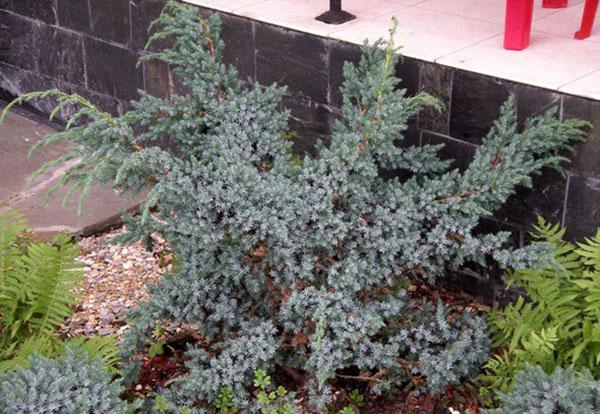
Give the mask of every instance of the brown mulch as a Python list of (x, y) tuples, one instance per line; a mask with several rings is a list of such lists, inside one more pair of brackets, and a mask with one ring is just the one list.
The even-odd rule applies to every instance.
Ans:
[(76, 292), (82, 299), (73, 316), (65, 322), (58, 332), (65, 337), (80, 335), (93, 336), (114, 334), (120, 336), (127, 331), (128, 327), (125, 321), (126, 314), (141, 301), (148, 299), (148, 285), (156, 282), (170, 266), (163, 263), (162, 254), (165, 249), (164, 241), (158, 240), (154, 251), (148, 252), (140, 242), (132, 244), (112, 244), (108, 241), (122, 233), (123, 229), (117, 229), (108, 233), (84, 238), (79, 241), (82, 250), (78, 258), (85, 266), (85, 279)]

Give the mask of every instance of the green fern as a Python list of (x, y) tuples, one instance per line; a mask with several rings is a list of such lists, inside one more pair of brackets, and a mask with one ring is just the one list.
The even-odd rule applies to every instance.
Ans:
[[(73, 294), (73, 290), (82, 277), (81, 265), (75, 261), (80, 249), (71, 243), (67, 235), (57, 235), (51, 243), (45, 242), (33, 243), (27, 246), (26, 254), (15, 255), (10, 259), (12, 263), (8, 271), (3, 272), (4, 285), (0, 302), (2, 331), (0, 342), (2, 349), (10, 347), (12, 343), (32, 337), (47, 337), (52, 335), (64, 320), (72, 314), (72, 306), (77, 303), (77, 296)], [(0, 216), (0, 227), (7, 228), (12, 226), (6, 222), (15, 215), (11, 213), (8, 217)]]
[(121, 374), (117, 367), (120, 361), (120, 350), (118, 347), (118, 341), (115, 335), (108, 335), (106, 336), (99, 336), (91, 338), (87, 338), (80, 336), (69, 339), (64, 344), (63, 349), (68, 345), (73, 344), (87, 353), (92, 358), (100, 358), (111, 373), (117, 374)]
[(574, 244), (563, 241), (565, 230), (558, 225), (552, 225), (539, 218), (532, 235), (535, 239), (549, 243), (553, 248), (554, 264), (540, 268), (519, 270), (507, 275), (509, 284), (518, 286), (525, 291), (527, 298), (519, 297), (516, 302), (500, 310), (490, 311), (489, 318), (495, 346), (504, 349), (504, 353), (488, 362), (485, 374), (481, 378), (486, 385), (481, 390), (483, 394), (498, 392), (506, 393), (510, 391), (515, 373), (528, 365), (539, 365), (549, 374), (559, 367), (574, 366), (578, 371), (589, 370), (596, 379), (600, 379), (600, 232), (583, 243)]
[(56, 329), (72, 314), (72, 310), (79, 298), (73, 293), (74, 289), (83, 278), (82, 265), (75, 261), (80, 249), (70, 241), (70, 237), (64, 234), (58, 235), (50, 242), (22, 243), (25, 230), (25, 220), (23, 216), (15, 212), (0, 213), (0, 372), (10, 370), (20, 365), (25, 365), (34, 352), (47, 357), (61, 356), (67, 344), (75, 344), (93, 358), (100, 357), (112, 373), (117, 373), (118, 353), (117, 343), (115, 337), (101, 337), (89, 339), (78, 337), (63, 341), (55, 336)]
[(600, 228), (594, 237), (590, 239), (586, 239), (586, 243), (578, 243), (579, 248), (576, 252), (580, 257), (584, 258), (584, 265), (586, 266), (586, 270), (591, 271), (595, 271), (597, 272), (600, 267)]
[(81, 280), (83, 275), (82, 269), (83, 265), (74, 261), (79, 253), (79, 248), (71, 243), (67, 235), (62, 234), (55, 237), (52, 244), (38, 243), (30, 245), (28, 251), (28, 255), (22, 259), (25, 264), (24, 271), (28, 273), (19, 276), (23, 280), (29, 278), (31, 292), (33, 297), (32, 306), (32, 317), (30, 321), (31, 332), (50, 335), (63, 323), (65, 318), (71, 315), (73, 306), (78, 302), (78, 298), (72, 291)]
[[(0, 373), (12, 370), (18, 366), (27, 366), (30, 357), (35, 353), (46, 356), (53, 356), (57, 354), (56, 341), (48, 337), (29, 337), (20, 343), (14, 342), (4, 355), (0, 355)], [(6, 355), (10, 357), (6, 359), (1, 358)], [(18, 345), (18, 348), (14, 348)]]
[(486, 385), (480, 388), (480, 395), (485, 403), (492, 406), (492, 402), (495, 398), (497, 392), (506, 392), (503, 390), (510, 390), (512, 380), (523, 367), (520, 360), (515, 360), (509, 352), (505, 350), (500, 354), (494, 355), (487, 363), (485, 367), (486, 371), (477, 378)]
[(9, 211), (0, 216), (0, 296), (5, 297), (5, 275), (13, 269), (14, 263), (16, 258), (19, 257), (19, 251), (17, 245), (18, 236), (25, 230), (25, 218), (14, 212)]

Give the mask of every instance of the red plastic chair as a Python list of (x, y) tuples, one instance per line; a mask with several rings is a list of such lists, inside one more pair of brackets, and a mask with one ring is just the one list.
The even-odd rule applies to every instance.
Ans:
[[(507, 0), (505, 24), (504, 49), (513, 50), (523, 50), (529, 45), (531, 30), (534, 0)], [(599, 0), (586, 0), (585, 7), (580, 30), (575, 35), (575, 39), (583, 39), (590, 36), (595, 17), (598, 7)], [(566, 7), (568, 4), (568, 0), (543, 0), (543, 7), (550, 8), (555, 8)]]
[(543, 7), (546, 8), (563, 8), (568, 6), (568, 0), (543, 0)]
[(575, 33), (575, 39), (584, 39), (590, 36), (599, 4), (599, 0), (586, 0), (580, 30)]

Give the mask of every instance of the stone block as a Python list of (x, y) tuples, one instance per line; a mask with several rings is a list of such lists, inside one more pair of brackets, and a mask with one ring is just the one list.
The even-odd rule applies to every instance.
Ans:
[(164, 99), (168, 99), (171, 93), (171, 85), (169, 69), (169, 65), (163, 61), (153, 60), (148, 62), (144, 63), (143, 67), (144, 71), (144, 90), (150, 94)]
[(445, 146), (437, 153), (441, 159), (448, 159), (453, 161), (450, 167), (451, 169), (458, 168), (461, 172), (466, 169), (473, 158), (477, 149), (477, 146), (472, 144), (450, 138), (451, 137), (444, 136), (423, 130), (421, 141), (422, 145), (437, 145), (442, 144)]
[(327, 139), (330, 132), (330, 124), (333, 115), (329, 107), (323, 104), (313, 101), (309, 99), (292, 96), (284, 96), (282, 103), (282, 108), (290, 111), (290, 117), (288, 123), (289, 130), (294, 132), (298, 135), (298, 139), (294, 143), (294, 151), (298, 153), (310, 152), (314, 149), (314, 145), (318, 139)]
[(396, 76), (400, 78), (401, 81), (399, 85), (400, 88), (406, 89), (407, 96), (415, 96), (419, 91), (420, 73), (422, 62), (413, 58), (401, 56), (396, 66)]
[(9, 10), (17, 14), (49, 24), (56, 24), (56, 9), (54, 0), (0, 0), (0, 9)]
[(343, 72), (343, 67), (345, 62), (356, 64), (360, 61), (361, 55), (360, 47), (358, 45), (337, 41), (332, 41), (330, 47), (329, 60), (328, 64), (329, 70), (329, 105), (335, 108), (340, 108), (342, 104), (342, 99), (340, 89), (344, 79)]
[(453, 82), (454, 70), (446, 67), (430, 63), (423, 63), (420, 72), (419, 91), (428, 93), (440, 100), (444, 107), (440, 112), (432, 108), (426, 108), (419, 113), (418, 118), (418, 124), (419, 128), (444, 135), (449, 135), (449, 122)]
[(85, 85), (85, 73), (83, 45), (83, 40), (82, 35), (73, 32), (50, 26), (45, 26), (41, 31), (38, 40), (38, 49), (44, 52), (40, 54), (39, 71), (45, 76), (81, 85)]
[(275, 83), (288, 86), (288, 93), (295, 95), (301, 95), (314, 101), (327, 104), (328, 94), (328, 67), (329, 57), (327, 40), (319, 37), (265, 24), (256, 24), (255, 28), (256, 50), (257, 48), (256, 65), (257, 79), (261, 84), (268, 85)]
[[(0, 62), (0, 98), (4, 100), (9, 101), (25, 93), (40, 90), (44, 90), (52, 88), (56, 86), (55, 82), (46, 78), (40, 77), (38, 73), (33, 72), (9, 65)], [(37, 100), (28, 105), (43, 114), (47, 114), (51, 112), (52, 108), (43, 101)]]
[(594, 177), (589, 177), (573, 174), (569, 176), (569, 183), (566, 207), (565, 226), (567, 227), (566, 238), (573, 240), (583, 240), (584, 237), (590, 237), (595, 235), (600, 226), (600, 178)]
[(81, 216), (77, 213), (79, 191), (63, 205), (62, 200), (66, 193), (66, 189), (61, 189), (46, 200), (47, 193), (59, 180), (64, 166), (47, 172), (36, 178), (33, 183), (29, 183), (30, 175), (46, 163), (63, 155), (68, 144), (64, 142), (45, 147), (30, 158), (26, 155), (32, 145), (45, 136), (59, 131), (26, 116), (13, 110), (8, 116), (6, 124), (1, 127), (0, 133), (8, 144), (0, 153), (0, 165), (9, 170), (12, 174), (0, 175), (0, 210), (7, 208), (19, 211), (27, 217), (28, 225), (36, 235), (46, 238), (59, 232), (64, 231), (74, 235), (85, 235), (100, 231), (111, 225), (119, 224), (120, 213), (134, 210), (144, 197), (121, 196), (110, 185), (102, 187), (94, 185), (84, 203)]
[(562, 115), (564, 119), (574, 118), (586, 120), (592, 123), (593, 127), (587, 130), (587, 141), (575, 145), (576, 153), (571, 155), (572, 164), (566, 168), (583, 175), (591, 175), (596, 177), (600, 177), (600, 102), (578, 97), (568, 95), (564, 97)]
[[(122, 103), (115, 98), (105, 95), (93, 92), (80, 85), (75, 85), (67, 82), (40, 76), (39, 74), (0, 63), (0, 100), (9, 101), (25, 93), (35, 91), (51, 89), (55, 88), (67, 93), (76, 93), (86, 98), (103, 110), (114, 115), (122, 114), (124, 107)], [(47, 99), (31, 101), (23, 106), (32, 111), (39, 114), (45, 118), (55, 107), (58, 101), (54, 98), (45, 98)], [(72, 113), (73, 108), (65, 108), (56, 116), (56, 121), (60, 123), (64, 122), (67, 116)]]
[(514, 96), (517, 110), (517, 123), (522, 126), (529, 117), (542, 115), (548, 110), (553, 107), (557, 107), (557, 116), (559, 115), (561, 95), (557, 93), (544, 89), (527, 85), (519, 84), (515, 84), (510, 88)]
[(501, 106), (510, 96), (508, 89), (500, 82), (485, 76), (456, 70), (453, 80), (450, 116), (450, 137), (480, 145), (483, 138), (488, 132), (494, 120), (498, 117)]
[(223, 62), (235, 66), (239, 72), (240, 79), (246, 81), (254, 81), (256, 77), (255, 52), (254, 23), (250, 20), (227, 14), (221, 13), (220, 17), (222, 21), (222, 39), (225, 45), (223, 57)]
[[(63, 92), (77, 94), (87, 99), (100, 109), (114, 116), (122, 115), (125, 112), (126, 104), (114, 97), (92, 91), (81, 85), (75, 85), (65, 81), (56, 81), (55, 86)], [(68, 115), (69, 108), (65, 111)]]
[(164, 0), (131, 0), (131, 21), (132, 43), (133, 48), (137, 50), (143, 50), (149, 37), (148, 29), (151, 23), (157, 18), (158, 18), (166, 1)]
[(141, 67), (136, 67), (138, 56), (132, 51), (113, 44), (100, 41), (90, 38), (85, 38), (86, 60), (86, 65), (88, 76), (88, 87), (94, 91), (128, 101), (138, 97), (137, 90), (143, 88), (143, 77)]
[(90, 23), (90, 9), (89, 0), (57, 0), (57, 18), (59, 26), (83, 33), (90, 33), (91, 28)]
[(129, 2), (122, 0), (90, 0), (91, 33), (94, 37), (116, 43), (123, 44), (130, 44), (130, 25)]
[(0, 41), (0, 62), (24, 69), (29, 70), (37, 70), (40, 53), (37, 41), (42, 24), (8, 12), (0, 10)]
[(533, 224), (535, 224), (537, 215), (541, 215), (545, 219), (553, 223), (560, 223), (563, 216), (567, 182), (565, 178), (553, 170), (547, 169), (543, 169), (541, 175), (533, 177), (533, 188), (518, 187), (516, 193), (508, 199), (506, 203), (494, 215), (495, 219), (500, 222), (514, 225), (530, 231)]

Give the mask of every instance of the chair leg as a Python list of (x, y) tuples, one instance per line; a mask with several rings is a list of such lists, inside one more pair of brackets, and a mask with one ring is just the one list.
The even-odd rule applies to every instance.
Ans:
[(534, 0), (507, 0), (506, 7), (505, 25), (504, 48), (511, 50), (524, 50), (529, 44), (530, 39)]
[(575, 38), (580, 40), (589, 37), (591, 33), (599, 3), (599, 0), (586, 0), (580, 30), (575, 33)]
[(547, 8), (563, 8), (568, 6), (568, 0), (543, 0), (543, 2), (542, 7)]

